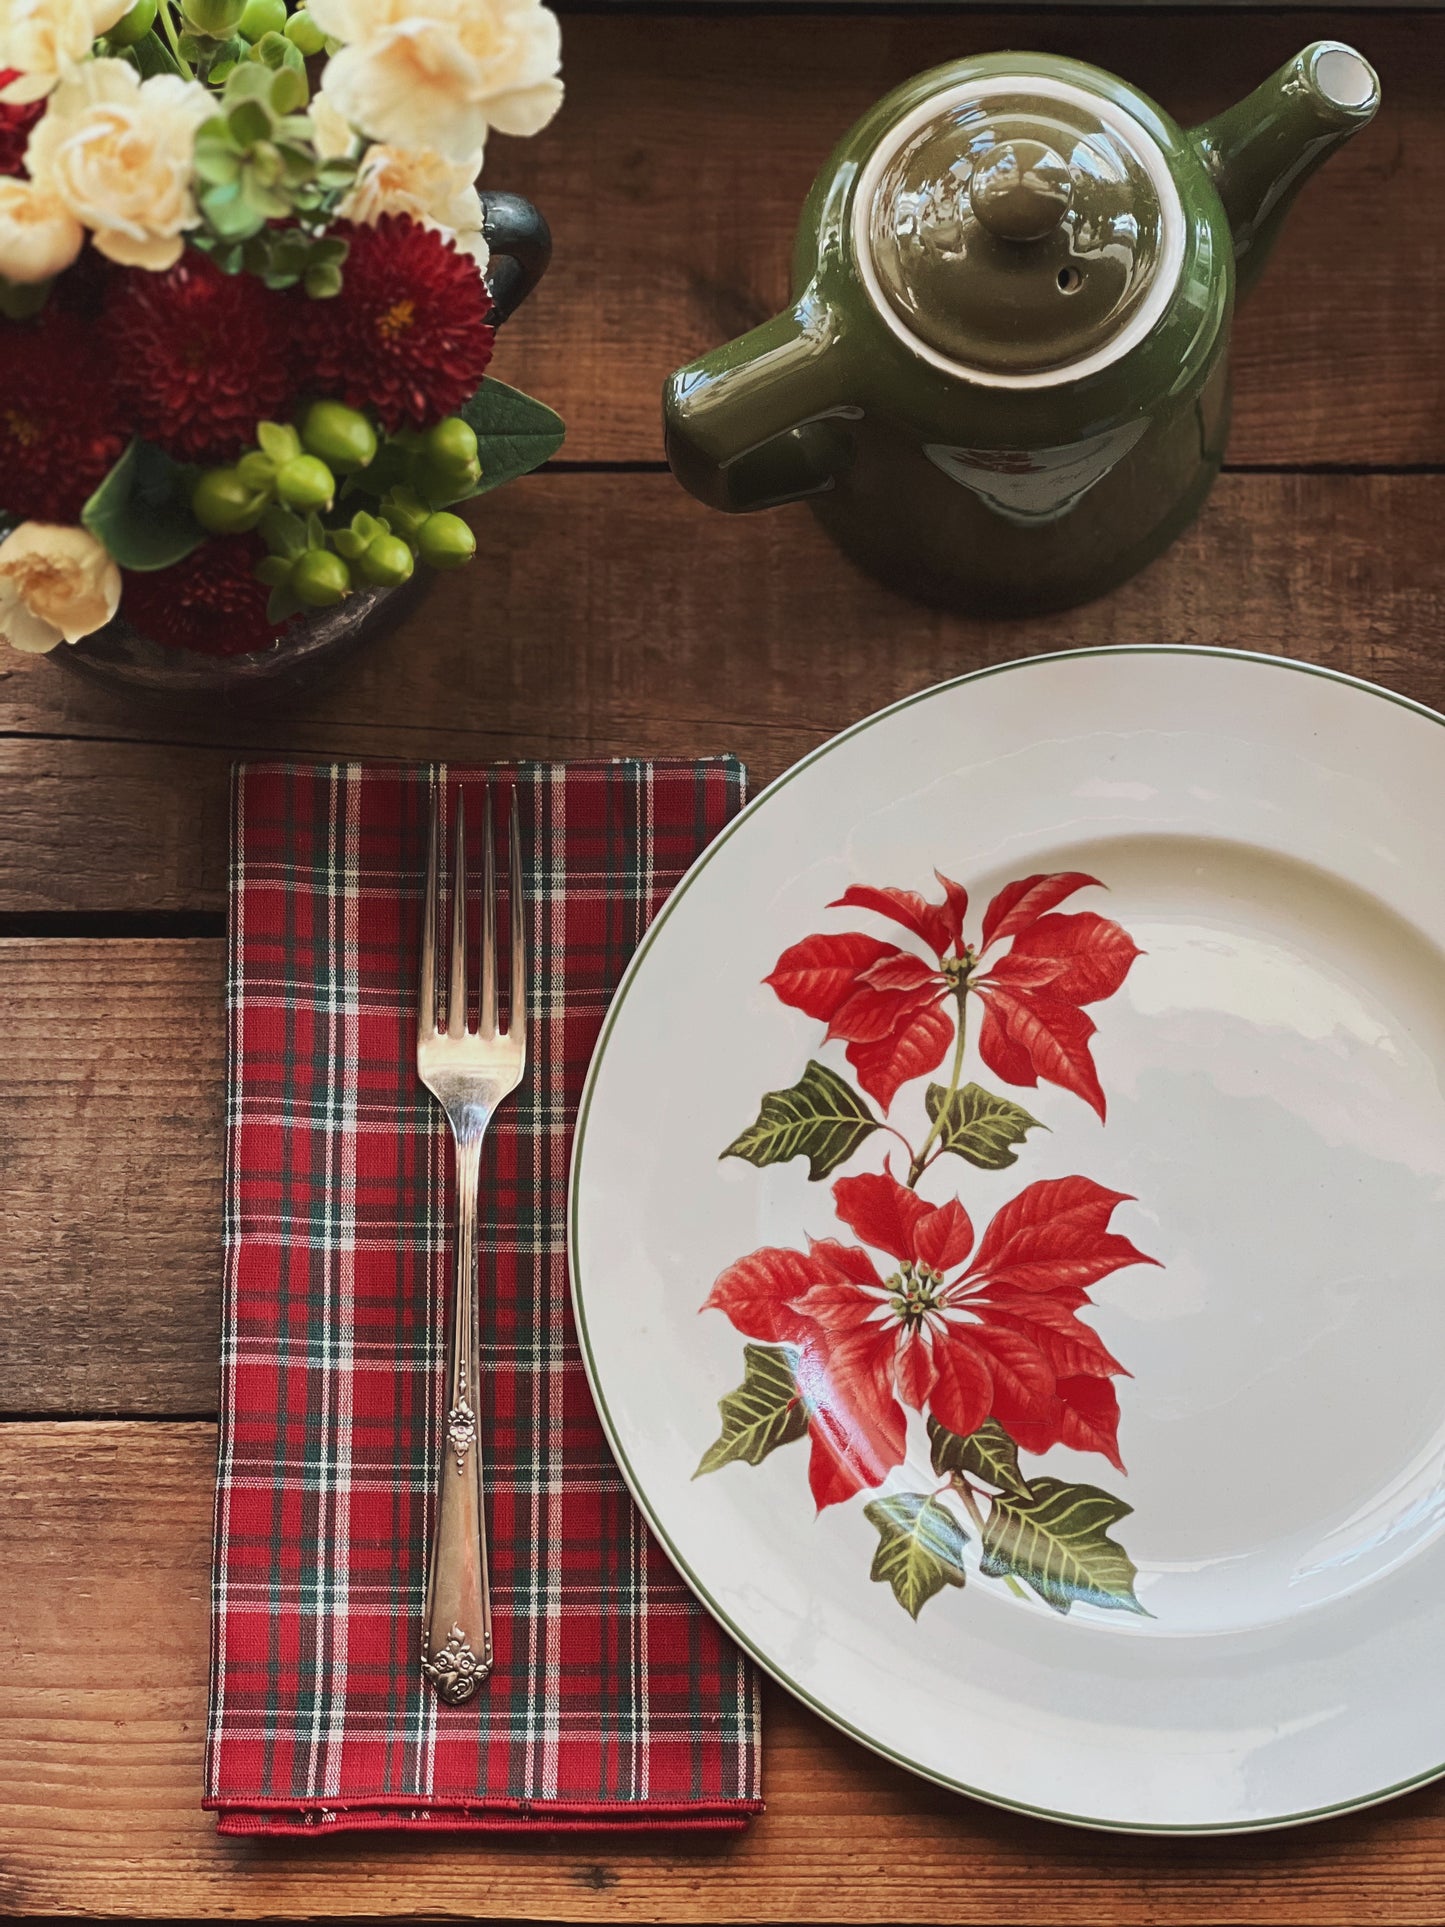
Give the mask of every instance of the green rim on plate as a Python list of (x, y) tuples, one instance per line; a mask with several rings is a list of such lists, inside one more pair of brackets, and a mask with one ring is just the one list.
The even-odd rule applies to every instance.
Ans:
[(1445, 725), (1445, 715), (1377, 684), (1322, 666), (1258, 652), (1188, 644), (1141, 644), (1052, 652), (989, 666), (931, 686), (878, 710), (823, 742), (760, 791), (719, 834), (685, 874), (645, 934), (619, 984), (594, 1051), (578, 1113), (570, 1171), (568, 1250), (572, 1300), (580, 1347), (592, 1395), (617, 1464), (652, 1533), (698, 1599), (741, 1649), (803, 1704), (869, 1750), (937, 1785), (1005, 1810), (1085, 1828), (1129, 1834), (1196, 1835), (1273, 1831), (1364, 1809), (1429, 1784), (1445, 1775), (1445, 1761), (1423, 1772), (1349, 1800), (1265, 1819), (1186, 1824), (1134, 1823), (1057, 1810), (999, 1796), (923, 1765), (859, 1730), (786, 1673), (741, 1630), (680, 1553), (637, 1478), (600, 1383), (587, 1323), (577, 1238), (577, 1206), (587, 1127), (595, 1088), (616, 1019), (644, 961), (674, 909), (725, 843), (782, 788), (838, 747), (878, 723), (945, 692), (996, 676), (1077, 659), (1143, 655), (1185, 656), (1256, 664), (1331, 681), (1386, 701), (1438, 725)]

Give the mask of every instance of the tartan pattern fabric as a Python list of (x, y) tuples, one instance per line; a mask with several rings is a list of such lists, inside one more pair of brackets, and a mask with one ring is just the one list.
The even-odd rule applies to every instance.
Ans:
[[(760, 1806), (757, 1682), (751, 1668), (692, 1598), (647, 1533), (604, 1443), (576, 1345), (566, 1274), (566, 1189), (574, 1111), (607, 1004), (633, 948), (680, 875), (742, 801), (742, 766), (725, 758), (697, 763), (517, 764), (488, 772), (432, 766), (241, 764), (233, 776), (226, 1249), (210, 1722), (204, 1803), (230, 1834), (353, 1828), (738, 1827)], [(429, 789), (438, 779), (448, 800), (465, 791), (474, 857), (486, 788), (493, 790), (500, 850), (512, 791), (521, 813), (529, 902), (531, 1019), (527, 1076), (495, 1116), (483, 1150), (480, 1202), (481, 1406), (494, 1607), (496, 1670), (471, 1703), (447, 1707), (423, 1681), (418, 1664), (434, 1476), (445, 1419), (442, 1395), (454, 1204), (451, 1142), (443, 1114), (415, 1077), (415, 996)]]

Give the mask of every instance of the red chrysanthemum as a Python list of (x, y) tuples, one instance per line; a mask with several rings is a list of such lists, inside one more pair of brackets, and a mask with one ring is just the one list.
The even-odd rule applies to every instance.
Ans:
[(152, 572), (124, 571), (121, 615), (139, 632), (166, 646), (217, 656), (251, 653), (270, 647), (280, 630), (266, 618), (269, 589), (253, 575), (256, 563), (266, 551), (254, 534), (212, 538), (177, 564)]
[(99, 371), (103, 364), (93, 331), (80, 316), (52, 305), (39, 319), (23, 324), (0, 322), (0, 508), (19, 518), (65, 523), (77, 522), (84, 503), (122, 453), (127, 441), (111, 390)]
[(349, 243), (341, 293), (333, 298), (306, 303), (305, 341), (311, 379), (320, 392), (372, 412), (388, 430), (425, 426), (454, 411), (476, 391), (491, 359), (495, 332), (486, 320), (492, 302), (474, 261), (441, 235), (404, 215), (383, 215), (373, 227), (340, 222), (330, 232)]
[(286, 414), (296, 396), (294, 322), (300, 305), (249, 274), (224, 275), (204, 254), (188, 249), (174, 267), (163, 273), (139, 270), (116, 274), (104, 307), (109, 354), (121, 400), (139, 434), (181, 460), (223, 462), (235, 459), (254, 439), (256, 422)]
[[(24, 157), (30, 134), (44, 113), (46, 102), (41, 100), (23, 105), (0, 104), (0, 176), (20, 176), (24, 174)], [(0, 90), (18, 76), (16, 70), (0, 70)]]

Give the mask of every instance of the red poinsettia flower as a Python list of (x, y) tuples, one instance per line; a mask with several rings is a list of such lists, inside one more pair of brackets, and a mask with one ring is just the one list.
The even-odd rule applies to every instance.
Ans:
[(1117, 1443), (1118, 1401), (1109, 1379), (1125, 1370), (1077, 1313), (1092, 1285), (1126, 1264), (1155, 1263), (1107, 1226), (1123, 1196), (1078, 1175), (1031, 1184), (996, 1214), (977, 1246), (970, 1217), (956, 1200), (935, 1208), (886, 1173), (838, 1180), (832, 1189), (838, 1215), (861, 1240), (894, 1262), (885, 1275), (868, 1251), (833, 1240), (811, 1241), (807, 1252), (773, 1248), (757, 1251), (723, 1271), (707, 1301), (748, 1337), (795, 1348), (798, 1387), (808, 1411), (811, 1442), (810, 1485), (819, 1508), (879, 1484), (904, 1459), (907, 1408), (929, 1412), (948, 1430), (967, 1437), (992, 1416), (1024, 1450), (1039, 1454), (1058, 1444), (1101, 1453), (1122, 1470)]
[[(829, 1039), (843, 1039), (861, 1085), (887, 1110), (901, 1084), (937, 1069), (957, 1033), (955, 1012), (972, 991), (985, 1006), (978, 1045), (985, 1064), (1008, 1083), (1033, 1087), (1043, 1078), (1086, 1099), (1103, 1119), (1106, 1105), (1088, 1045), (1096, 1027), (1082, 1007), (1117, 992), (1139, 951), (1119, 925), (1092, 912), (1052, 914), (1067, 897), (1098, 880), (1073, 872), (1034, 875), (1009, 884), (988, 904), (977, 949), (963, 940), (968, 897), (962, 886), (937, 873), (945, 895), (939, 904), (904, 889), (851, 886), (831, 907), (867, 908), (901, 925), (925, 944), (933, 959), (858, 932), (810, 935), (786, 951), (766, 981), (783, 1002), (827, 1023)], [(1009, 949), (986, 964), (986, 953), (1010, 938)]]

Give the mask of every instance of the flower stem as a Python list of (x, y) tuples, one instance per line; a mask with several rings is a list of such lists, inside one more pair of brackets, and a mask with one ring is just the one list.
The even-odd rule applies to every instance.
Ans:
[(906, 1182), (909, 1189), (915, 1188), (929, 1160), (928, 1153), (938, 1137), (961, 1078), (966, 1041), (966, 1001), (969, 987), (966, 982), (959, 985), (957, 991), (958, 1013), (956, 1042), (946, 1095), (918, 1152), (914, 1155)]
[(160, 0), (158, 12), (159, 20), (173, 55), (186, 77), (193, 78), (193, 72), (189, 64), (181, 52), (178, 32), (172, 12), (171, 0)]

